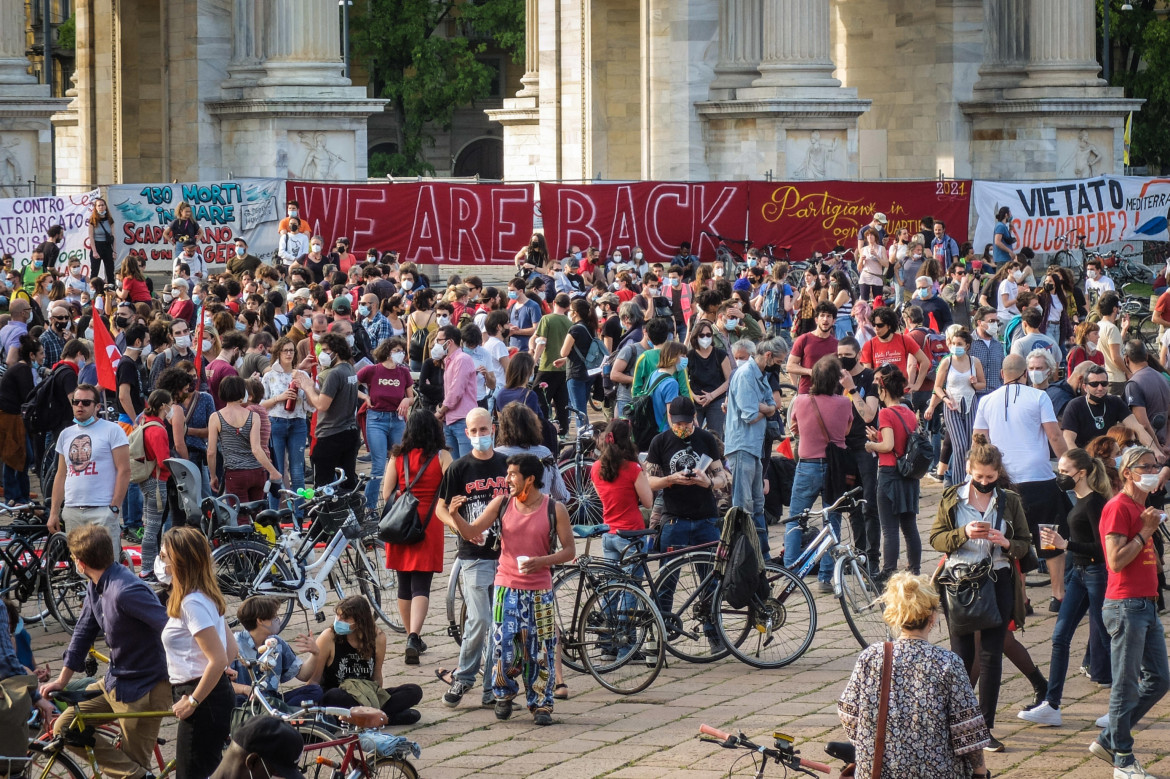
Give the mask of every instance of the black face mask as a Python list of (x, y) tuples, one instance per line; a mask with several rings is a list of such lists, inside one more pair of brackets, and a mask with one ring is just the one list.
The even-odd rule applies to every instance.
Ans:
[(973, 480), (970, 482), (975, 488), (978, 491), (984, 494), (988, 494), (994, 491), (997, 485), (997, 481), (986, 484)]
[(1074, 490), (1076, 485), (1076, 481), (1073, 477), (1063, 474), (1058, 473), (1056, 476), (1056, 483), (1059, 489), (1066, 492)]
[(839, 357), (839, 360), (846, 371), (851, 371), (857, 366), (857, 357)]
[(129, 318), (119, 316), (115, 318), (114, 322), (117, 327), (121, 329), (125, 329), (130, 326), (130, 322)]

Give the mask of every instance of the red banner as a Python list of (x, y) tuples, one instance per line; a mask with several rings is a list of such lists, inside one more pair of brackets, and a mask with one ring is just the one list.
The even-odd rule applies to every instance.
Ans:
[(442, 182), (376, 185), (337, 185), (288, 181), (286, 198), (299, 201), (301, 218), (307, 218), (314, 231), (330, 242), (341, 236), (349, 236), (353, 252), (361, 254), (370, 248), (399, 251), (401, 262), (457, 264), (511, 264), (517, 251), (526, 245), (533, 231), (534, 189), (532, 185), (468, 185)]
[(919, 231), (921, 217), (928, 216), (945, 222), (948, 235), (961, 244), (968, 239), (971, 182), (967, 180), (933, 180), (912, 182), (854, 182), (840, 181), (772, 183), (752, 182), (747, 184), (749, 206), (748, 231), (756, 245), (771, 243), (791, 246), (792, 259), (805, 259), (814, 251), (827, 252), (837, 245), (855, 249), (859, 229), (870, 222), (874, 213), (884, 213), (888, 220), (887, 232), (892, 238), (901, 227), (909, 228), (912, 234)]
[(675, 255), (680, 242), (690, 241), (693, 253), (704, 259), (712, 259), (717, 240), (705, 235), (704, 231), (734, 239), (743, 239), (747, 233), (748, 185), (744, 182), (711, 182), (705, 183), (639, 182), (626, 184), (598, 184), (578, 186), (540, 184), (540, 195), (545, 237), (553, 257), (562, 256), (571, 246), (600, 248), (605, 254), (620, 249), (627, 258), (634, 247), (640, 247), (649, 262), (668, 260)]

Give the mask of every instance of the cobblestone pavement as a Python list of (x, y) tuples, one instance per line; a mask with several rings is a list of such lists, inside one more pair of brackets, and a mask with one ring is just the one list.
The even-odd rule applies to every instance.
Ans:
[[(703, 722), (725, 729), (739, 729), (768, 743), (775, 728), (795, 736), (804, 757), (824, 761), (823, 742), (844, 739), (834, 704), (849, 676), (859, 650), (832, 595), (817, 594), (818, 628), (811, 650), (789, 667), (770, 671), (751, 669), (730, 657), (710, 665), (688, 665), (668, 655), (669, 665), (646, 692), (626, 698), (602, 689), (591, 677), (568, 673), (571, 699), (557, 702), (553, 727), (535, 727), (521, 705), (508, 722), (498, 722), (490, 709), (480, 709), (478, 689), (469, 693), (458, 709), (447, 709), (440, 700), (447, 687), (434, 678), (434, 669), (456, 665), (457, 647), (447, 635), (443, 599), (448, 582), (446, 574), (435, 577), (433, 601), (423, 638), (429, 646), (418, 667), (403, 664), (404, 636), (391, 633), (384, 673), (386, 685), (416, 682), (424, 688), (421, 723), (401, 731), (423, 745), (422, 757), (416, 763), (424, 777), (451, 779), (464, 776), (554, 777), (561, 779), (602, 776), (630, 779), (709, 777), (725, 775), (738, 755), (697, 740), (697, 727)], [(1109, 694), (1075, 673), (1087, 635), (1087, 622), (1076, 635), (1069, 681), (1065, 689), (1064, 727), (1047, 729), (1018, 720), (1014, 714), (1032, 697), (1031, 685), (1006, 660), (996, 734), (1007, 746), (1005, 753), (988, 755), (988, 764), (996, 776), (1037, 779), (1111, 776), (1109, 768), (1086, 751), (1098, 731), (1092, 721), (1107, 710)], [(1135, 749), (1143, 764), (1157, 775), (1170, 777), (1170, 700), (1163, 700), (1139, 726)], [(1046, 673), (1055, 616), (1047, 612), (1048, 587), (1030, 587), (1037, 613), (1018, 636)], [(32, 628), (37, 659), (58, 668), (61, 651), (68, 638), (50, 618), (47, 628)], [(923, 571), (932, 570), (938, 556), (925, 542), (942, 488), (926, 480), (919, 526), (926, 547)], [(772, 548), (780, 548), (782, 531), (772, 527)], [(455, 542), (448, 538), (447, 571), (450, 567)], [(784, 775), (770, 765), (767, 777)], [(301, 619), (296, 615), (289, 630), (296, 631)]]

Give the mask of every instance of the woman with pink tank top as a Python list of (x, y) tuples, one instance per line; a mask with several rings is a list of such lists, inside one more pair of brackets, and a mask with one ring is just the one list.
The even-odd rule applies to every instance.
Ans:
[[(456, 495), (449, 508), (461, 537), (475, 541), (500, 517), (501, 552), (494, 584), (493, 687), (496, 717), (504, 721), (511, 716), (514, 697), (519, 693), (518, 676), (524, 680), (527, 705), (537, 725), (552, 725), (555, 676), (553, 672), (556, 642), (551, 566), (571, 562), (576, 551), (566, 508), (540, 492), (545, 468), (539, 458), (528, 453), (508, 457), (507, 482), (510, 496), (495, 498), (473, 524), (465, 522), (456, 511), (466, 498)], [(553, 535), (559, 540), (559, 548), (554, 551)]]

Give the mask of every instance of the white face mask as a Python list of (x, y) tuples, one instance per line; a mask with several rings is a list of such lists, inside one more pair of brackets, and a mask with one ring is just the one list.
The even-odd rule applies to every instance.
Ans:
[(370, 314), (370, 308), (365, 305), (361, 305), (358, 310), (359, 315), (363, 317), (368, 317)]
[(413, 281), (410, 279), (405, 279), (401, 281), (401, 286), (403, 290), (408, 291), (412, 289), (413, 285)]
[(720, 277), (724, 276), (725, 270), (723, 267), (715, 267), (714, 272), (715, 276)]
[(705, 349), (710, 347), (713, 342), (713, 338), (708, 336), (703, 336), (698, 338), (698, 342), (701, 348)]
[(354, 343), (354, 336), (351, 334), (345, 336), (346, 342), (348, 346), (353, 347)]
[(1013, 279), (1017, 282), (1021, 281), (1024, 277), (1024, 272), (1017, 270), (1012, 273)]
[(93, 340), (93, 328), (87, 328), (85, 332), (85, 336), (87, 340)]
[(329, 368), (332, 363), (333, 354), (323, 351), (316, 357), (321, 368), (325, 369)]
[(191, 336), (188, 334), (175, 337), (175, 347), (182, 349), (186, 349), (190, 347), (192, 342)]
[(205, 338), (202, 342), (202, 347), (203, 351), (209, 351), (212, 347), (212, 341)]
[(595, 307), (595, 313), (596, 317), (600, 320), (604, 318), (604, 313), (602, 307)]
[(312, 317), (304, 317), (302, 320), (303, 327), (307, 330), (311, 328), (312, 324)]
[(1141, 489), (1146, 492), (1154, 492), (1157, 488), (1159, 480), (1159, 475), (1155, 473), (1143, 473), (1139, 479), (1138, 484)]
[(445, 358), (447, 353), (445, 347), (437, 343), (431, 347), (430, 354), (431, 358), (436, 361)]
[(450, 317), (446, 315), (438, 315), (437, 318), (437, 322), (440, 327), (444, 327), (450, 324)]
[(639, 251), (634, 253), (634, 259), (639, 261), (643, 259), (643, 253)]
[(148, 343), (142, 347), (140, 354), (141, 358), (145, 358), (151, 354), (153, 350), (152, 344)]
[(233, 367), (238, 371), (236, 372), (242, 371), (244, 363), (242, 356), (241, 357), (237, 357), (233, 363)]
[(162, 561), (161, 557), (156, 557), (154, 562), (153, 569), (156, 578), (161, 584), (168, 585), (172, 583), (172, 576), (166, 564)]
[(391, 354), (392, 361), (397, 365), (401, 365), (405, 359), (405, 353), (402, 351), (393, 351)]
[(998, 321), (994, 321), (985, 325), (985, 329), (988, 335), (993, 338), (997, 336), (999, 327)]
[(169, 303), (173, 300), (173, 296), (169, 293), (163, 293), (162, 298), (164, 303)]
[(311, 247), (311, 251), (315, 253), (319, 253), (322, 249), (322, 245), (318, 244), (313, 244)]
[(1088, 340), (1086, 343), (1086, 352), (1090, 355), (1095, 355), (1098, 350), (1097, 344)]
[(1046, 381), (1048, 377), (1048, 372), (1045, 370), (1028, 370), (1028, 375), (1031, 382), (1034, 385), (1040, 384)]

